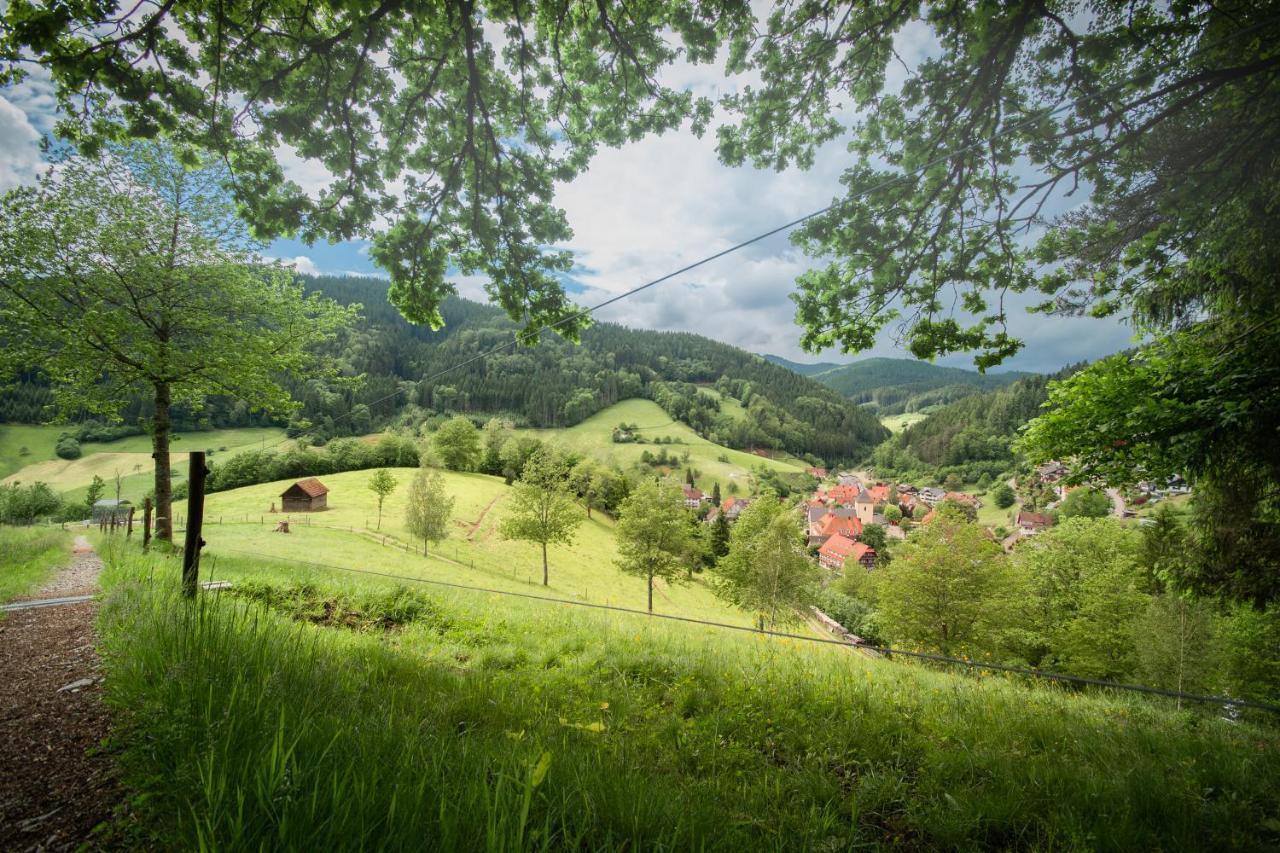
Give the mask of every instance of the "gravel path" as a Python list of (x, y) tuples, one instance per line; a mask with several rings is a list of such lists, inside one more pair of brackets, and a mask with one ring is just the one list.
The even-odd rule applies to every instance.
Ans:
[[(120, 795), (109, 757), (95, 750), (108, 732), (108, 715), (100, 700), (100, 664), (95, 647), (94, 620), (98, 603), (91, 602), (12, 612), (0, 624), (0, 733), (0, 851), (71, 850), (86, 844), (96, 847), (90, 836), (94, 827), (108, 819)], [(73, 562), (30, 599), (93, 593), (102, 563), (84, 538), (77, 537)]]

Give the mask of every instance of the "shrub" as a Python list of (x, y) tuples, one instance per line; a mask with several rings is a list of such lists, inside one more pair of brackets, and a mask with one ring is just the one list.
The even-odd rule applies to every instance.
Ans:
[(79, 441), (72, 435), (63, 433), (59, 438), (55, 446), (55, 452), (58, 457), (65, 459), (71, 460), (80, 458), (82, 454)]
[(59, 515), (63, 509), (62, 499), (47, 483), (37, 482), (27, 486), (16, 484), (0, 487), (0, 523), (11, 524), (29, 524), (41, 518)]

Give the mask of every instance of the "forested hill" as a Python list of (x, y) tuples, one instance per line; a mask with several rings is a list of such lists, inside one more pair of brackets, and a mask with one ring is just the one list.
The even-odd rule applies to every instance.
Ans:
[[(871, 405), (881, 415), (924, 410), (931, 406), (949, 403), (980, 391), (999, 388), (1034, 374), (1022, 372), (980, 373), (966, 369), (939, 366), (913, 359), (869, 358), (846, 365), (830, 365), (824, 370), (810, 370), (820, 365), (783, 365), (794, 368), (804, 368), (803, 372), (856, 403)], [(781, 364), (786, 360), (770, 357)]]
[(912, 473), (941, 479), (952, 472), (966, 482), (973, 483), (984, 477), (989, 480), (1004, 477), (1018, 462), (1010, 446), (1022, 427), (1039, 413), (1047, 397), (1047, 386), (1050, 381), (1066, 377), (1078, 370), (1081, 365), (1072, 365), (1050, 376), (1026, 375), (1001, 388), (978, 392), (936, 409), (923, 420), (912, 425), (876, 450), (873, 461), (879, 472), (906, 476)]
[[(393, 417), (406, 403), (437, 412), (451, 410), (474, 414), (504, 414), (533, 427), (569, 426), (622, 399), (646, 396), (705, 435), (730, 446), (776, 448), (833, 462), (860, 459), (888, 435), (874, 416), (820, 384), (742, 350), (695, 334), (636, 330), (605, 322), (588, 328), (577, 347), (548, 332), (537, 345), (512, 348), (452, 371), (433, 383), (423, 379), (511, 340), (517, 328), (498, 308), (451, 297), (442, 308), (447, 325), (438, 332), (406, 323), (386, 300), (386, 283), (375, 278), (307, 278), (307, 286), (345, 303), (358, 302), (365, 306), (365, 322), (335, 349), (350, 374), (367, 374), (365, 385), (357, 391), (337, 391), (314, 384), (294, 390), (308, 408), (304, 415), (322, 430), (342, 433), (346, 419), (375, 424)], [(718, 396), (699, 389), (699, 385), (715, 385), (717, 391), (740, 400), (747, 414), (721, 412)], [(400, 388), (404, 390), (393, 401), (375, 402)], [(349, 419), (340, 411), (347, 405), (355, 412)]]
[(809, 363), (795, 362), (780, 356), (769, 354), (763, 354), (760, 356), (767, 361), (806, 376), (814, 376), (843, 366), (839, 364), (828, 362)]

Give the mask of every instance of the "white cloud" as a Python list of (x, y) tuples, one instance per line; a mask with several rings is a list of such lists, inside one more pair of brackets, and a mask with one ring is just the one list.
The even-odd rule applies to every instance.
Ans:
[(29, 120), (27, 114), (4, 96), (0, 96), (0, 192), (34, 181), (41, 163), (40, 134)]
[(309, 257), (303, 255), (299, 255), (291, 259), (283, 259), (282, 261), (285, 265), (293, 268), (299, 273), (306, 275), (320, 275), (321, 271)]

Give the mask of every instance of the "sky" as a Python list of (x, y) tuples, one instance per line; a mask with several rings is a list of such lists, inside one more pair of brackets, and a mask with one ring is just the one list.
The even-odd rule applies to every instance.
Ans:
[[(716, 159), (714, 132), (700, 139), (684, 129), (598, 153), (586, 172), (558, 189), (555, 202), (564, 209), (575, 235), (565, 244), (577, 261), (567, 284), (580, 305), (589, 306), (833, 202), (839, 192), (838, 175), (851, 160), (841, 139), (824, 146), (811, 169), (777, 172), (724, 166)], [(694, 332), (759, 353), (776, 354), (799, 361), (847, 362), (871, 356), (911, 358), (894, 340), (892, 324), (882, 332), (873, 349), (853, 356), (832, 349), (819, 355), (802, 352), (790, 294), (797, 276), (817, 263), (800, 252), (785, 235), (778, 235), (602, 310), (597, 318), (640, 328)], [(1050, 372), (1070, 363), (1099, 358), (1133, 345), (1132, 330), (1116, 319), (1048, 317), (1024, 310), (1038, 298), (1013, 295), (1009, 331), (1026, 342), (1025, 349), (998, 368)], [(46, 77), (34, 75), (15, 88), (0, 90), (0, 192), (34, 179), (41, 165), (40, 141), (50, 134), (55, 117), (52, 90)], [(267, 251), (305, 273), (378, 275), (364, 241), (307, 245), (295, 240), (276, 240)], [(715, 97), (742, 84), (742, 80), (726, 81), (721, 66), (674, 66), (664, 75), (668, 84)], [(326, 178), (321, 171), (291, 155), (282, 158), (288, 176), (306, 188), (318, 189)], [(906, 31), (898, 46), (907, 56), (929, 51), (927, 33)], [(484, 301), (483, 278), (454, 276), (460, 295)], [(972, 356), (959, 354), (938, 358), (938, 364), (972, 368)]]

